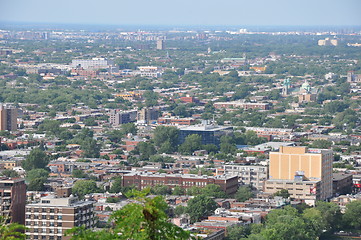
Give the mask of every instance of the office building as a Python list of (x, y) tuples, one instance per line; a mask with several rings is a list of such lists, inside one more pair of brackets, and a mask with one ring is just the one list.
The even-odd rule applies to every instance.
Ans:
[(105, 58), (93, 58), (91, 59), (80, 59), (72, 60), (71, 67), (80, 69), (81, 68), (86, 70), (91, 69), (103, 69), (108, 68), (114, 65), (114, 62)]
[(266, 166), (244, 165), (225, 165), (221, 168), (217, 169), (217, 175), (237, 176), (240, 183), (247, 185), (249, 185), (258, 189), (259, 190), (263, 190), (265, 181), (268, 179), (268, 167)]
[(236, 192), (238, 188), (238, 177), (234, 176), (202, 176), (190, 174), (154, 174), (146, 172), (133, 172), (124, 175), (122, 180), (124, 187), (135, 185), (140, 190), (144, 188), (159, 185), (165, 185), (172, 189), (177, 186), (184, 188), (190, 188), (194, 186), (201, 188), (205, 187), (209, 184), (214, 184), (219, 185), (224, 192), (228, 194), (232, 194)]
[(147, 124), (155, 122), (153, 123), (155, 123), (159, 116), (159, 110), (154, 108), (144, 108), (140, 110), (139, 110), (137, 114), (137, 120), (139, 123), (143, 123)]
[[(270, 152), (269, 179), (266, 183), (266, 187), (265, 191), (273, 193), (285, 187), (290, 193), (292, 198), (304, 199), (305, 197), (310, 200), (325, 200), (332, 197), (332, 167), (333, 157), (332, 150), (318, 149), (309, 149), (306, 147), (281, 146), (278, 152)], [(302, 194), (298, 192), (302, 190)]]
[(0, 178), (0, 216), (5, 217), (9, 223), (15, 223), (25, 224), (25, 215), (26, 193), (26, 185), (24, 179), (16, 178), (17, 179), (5, 178)]
[(8, 107), (3, 105), (0, 105), (0, 131), (16, 131), (17, 129), (17, 109), (12, 107)]
[(212, 125), (203, 124), (201, 125), (194, 125), (182, 128), (180, 128), (179, 137), (179, 143), (182, 144), (185, 140), (187, 136), (194, 134), (201, 136), (203, 145), (209, 144), (213, 144), (217, 146), (219, 146), (221, 136), (225, 135), (232, 134), (233, 129), (232, 127), (228, 127)]
[(136, 110), (130, 111), (119, 111), (113, 110), (110, 112), (109, 119), (110, 123), (113, 125), (118, 125), (133, 122), (135, 122), (137, 117), (137, 112)]
[(157, 40), (157, 41), (156, 45), (157, 43), (156, 49), (159, 50), (165, 50), (165, 41), (163, 40)]
[(26, 233), (27, 239), (36, 239), (57, 240), (70, 239), (70, 237), (64, 237), (65, 231), (74, 227), (85, 226), (85, 228), (93, 228), (95, 224), (94, 215), (94, 202), (90, 201), (79, 201), (77, 197), (71, 196), (63, 198), (51, 195), (41, 198), (40, 203), (30, 204), (26, 205), (26, 225), (27, 229)]
[(353, 83), (357, 83), (361, 82), (361, 74), (356, 74), (352, 71), (349, 71), (347, 74), (347, 82)]

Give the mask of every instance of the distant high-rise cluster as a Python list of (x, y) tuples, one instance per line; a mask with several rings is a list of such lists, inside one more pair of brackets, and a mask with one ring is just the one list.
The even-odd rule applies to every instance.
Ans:
[(0, 131), (7, 131), (5, 130), (12, 131), (16, 131), (17, 129), (17, 109), (12, 107), (8, 107), (3, 105), (0, 105)]
[(318, 41), (318, 45), (321, 46), (337, 46), (338, 44), (338, 40), (336, 39), (324, 38), (326, 39), (322, 39)]

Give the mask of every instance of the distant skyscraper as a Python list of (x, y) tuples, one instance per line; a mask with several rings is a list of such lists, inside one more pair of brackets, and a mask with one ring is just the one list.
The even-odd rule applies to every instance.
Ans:
[(6, 131), (4, 130), (12, 131), (16, 131), (17, 129), (17, 109), (11, 107), (7, 107), (2, 105), (0, 105), (0, 131)]
[(157, 40), (157, 47), (156, 45), (157, 50), (165, 50), (165, 41), (163, 40)]

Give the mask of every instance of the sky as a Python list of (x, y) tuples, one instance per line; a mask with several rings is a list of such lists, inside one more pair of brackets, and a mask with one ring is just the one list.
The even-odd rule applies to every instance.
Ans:
[(361, 0), (0, 0), (0, 22), (48, 23), (85, 24), (135, 25), (205, 25), (262, 26), (341, 26), (346, 25), (361, 26)]

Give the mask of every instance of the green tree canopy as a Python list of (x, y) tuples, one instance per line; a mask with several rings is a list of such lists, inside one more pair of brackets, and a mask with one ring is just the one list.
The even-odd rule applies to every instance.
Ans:
[(22, 167), (27, 171), (29, 171), (33, 169), (41, 168), (45, 168), (47, 165), (49, 161), (49, 158), (44, 151), (39, 148), (34, 148), (22, 163)]
[(202, 145), (201, 143), (202, 139), (201, 136), (200, 136), (196, 134), (190, 134), (192, 135), (188, 135), (185, 140), (184, 143), (179, 146), (179, 150), (181, 153), (190, 155), (191, 154), (195, 151), (201, 149)]
[(193, 223), (199, 221), (204, 217), (208, 216), (214, 213), (214, 211), (218, 206), (216, 202), (212, 199), (211, 198), (204, 195), (198, 195), (188, 201), (187, 206), (187, 213), (189, 214), (191, 223)]
[(75, 183), (72, 189), (72, 191), (73, 193), (79, 196), (79, 198), (83, 198), (85, 194), (93, 193), (102, 192), (102, 190), (98, 188), (95, 181), (91, 180), (80, 180), (76, 182)]
[(240, 186), (237, 191), (235, 195), (236, 200), (240, 202), (243, 202), (253, 197), (254, 195), (250, 187), (251, 186)]

